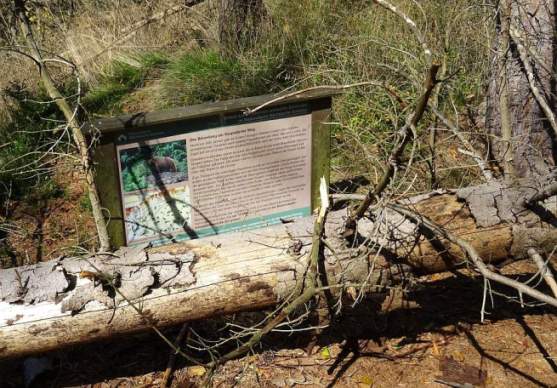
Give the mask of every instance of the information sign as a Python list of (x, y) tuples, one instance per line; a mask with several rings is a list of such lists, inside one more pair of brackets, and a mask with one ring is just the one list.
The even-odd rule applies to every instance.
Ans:
[[(330, 110), (330, 95), (319, 95), (306, 99), (288, 100), (250, 115), (245, 115), (245, 109), (257, 101), (262, 101), (264, 97), (253, 98), (226, 103), (206, 104), (179, 110), (157, 113), (100, 120), (95, 123), (101, 134), (101, 144), (95, 154), (95, 160), (98, 167), (97, 178), (103, 204), (110, 212), (109, 224), (113, 245), (159, 244), (266, 226), (311, 215), (316, 173), (328, 177), (329, 142), (328, 131), (319, 119), (326, 119)], [(315, 155), (323, 144), (321, 151), (327, 160)], [(116, 183), (116, 190), (110, 185)]]

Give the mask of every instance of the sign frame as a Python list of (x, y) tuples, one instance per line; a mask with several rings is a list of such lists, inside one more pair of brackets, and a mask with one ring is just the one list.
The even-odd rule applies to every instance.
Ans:
[(332, 96), (340, 93), (336, 89), (317, 89), (283, 98), (273, 102), (254, 113), (246, 114), (247, 111), (275, 99), (281, 95), (265, 95), (218, 102), (201, 104), (161, 111), (123, 115), (109, 118), (98, 118), (88, 123), (85, 128), (89, 138), (96, 140), (92, 157), (95, 168), (95, 180), (101, 203), (107, 214), (107, 226), (112, 247), (117, 248), (126, 245), (126, 240), (123, 203), (121, 191), (117, 145), (134, 138), (149, 137), (153, 139), (191, 132), (223, 127), (235, 124), (261, 122), (279, 118), (296, 116), (296, 112), (311, 115), (311, 209), (315, 210), (319, 204), (319, 183), (322, 175), (329, 184), (331, 143), (329, 119), (331, 114)]

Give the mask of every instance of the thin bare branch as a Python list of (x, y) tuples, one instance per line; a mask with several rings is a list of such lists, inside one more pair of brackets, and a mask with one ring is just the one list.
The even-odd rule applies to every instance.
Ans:
[(427, 62), (427, 67), (431, 66), (432, 62), (432, 52), (427, 44), (425, 37), (419, 29), (414, 21), (408, 16), (398, 8), (389, 2), (385, 0), (372, 0), (377, 4), (393, 13), (402, 19), (409, 27), (412, 31), (422, 48)]
[(80, 154), (81, 162), (84, 172), (100, 245), (100, 251), (108, 251), (110, 248), (110, 242), (97, 188), (94, 179), (93, 169), (91, 164), (88, 145), (76, 116), (76, 110), (72, 109), (67, 101), (57, 88), (49, 72), (48, 68), (35, 39), (31, 28), (31, 24), (26, 13), (24, 0), (15, 0), (15, 13), (19, 20), (24, 37), (31, 55), (36, 63), (40, 74), (41, 80), (51, 99), (53, 99), (67, 121), (67, 127), (71, 130), (73, 138)]
[(501, 40), (499, 49), (499, 53), (497, 57), (497, 66), (499, 86), (499, 96), (498, 101), (501, 120), (501, 141), (505, 150), (502, 162), (504, 169), (505, 175), (511, 177), (515, 176), (513, 160), (513, 149), (512, 138), (513, 134), (512, 127), (512, 117), (510, 107), (510, 97), (508, 87), (508, 81), (507, 58), (510, 46), (510, 37), (509, 33), (511, 9), (511, 5), (510, 0), (502, 0), (500, 3), (500, 10), (499, 14), (501, 26)]
[(536, 78), (528, 53), (524, 45), (520, 32), (511, 24), (510, 27), (510, 34), (516, 45), (520, 58), (525, 70), (529, 85), (531, 91), (547, 119), (555, 135), (557, 135), (557, 123), (555, 115), (552, 110), (547, 101), (541, 92), (537, 85)]
[(527, 295), (539, 301), (557, 308), (557, 299), (515, 280), (491, 271), (479, 255), (474, 247), (468, 242), (456, 236), (446, 229), (438, 225), (424, 216), (417, 213), (407, 208), (392, 203), (388, 207), (403, 215), (417, 224), (424, 227), (439, 237), (447, 240), (452, 243), (457, 245), (463, 250), (474, 266), (484, 278), (507, 286), (515, 289), (521, 294)]
[(305, 289), (299, 296), (289, 303), (273, 318), (267, 322), (265, 326), (253, 334), (249, 340), (236, 349), (224, 355), (217, 360), (208, 364), (211, 369), (224, 362), (240, 356), (250, 351), (264, 336), (270, 332), (281, 323), (298, 308), (309, 302), (320, 290), (318, 287), (319, 272), (318, 263), (319, 259), (322, 254), (322, 246), (321, 242), (323, 235), (327, 215), (330, 208), (327, 184), (323, 176), (320, 184), (320, 195), (321, 203), (318, 215), (315, 221), (312, 239), (312, 246), (309, 261), (310, 259), (306, 282), (300, 281), (299, 286), (303, 287), (305, 282)]
[(425, 90), (418, 100), (415, 108), (412, 114), (408, 116), (405, 124), (397, 133), (397, 138), (395, 141), (395, 146), (387, 162), (387, 168), (374, 188), (369, 190), (365, 198), (346, 221), (344, 236), (348, 238), (354, 234), (357, 221), (362, 218), (367, 210), (379, 197), (387, 187), (391, 181), (395, 173), (396, 168), (400, 163), (400, 159), (408, 143), (414, 136), (415, 129), (422, 117), (427, 107), (428, 101), (437, 82), (436, 76), (440, 66), (439, 64), (433, 64), (429, 70), (424, 86)]
[(432, 106), (431, 110), (441, 121), (445, 126), (453, 132), (453, 133), (468, 150), (464, 150), (458, 149), (461, 153), (471, 157), (475, 160), (477, 164), (485, 178), (488, 182), (494, 180), (493, 172), (489, 169), (488, 164), (478, 151), (476, 150), (466, 138), (456, 124), (455, 124), (444, 116), (439, 110)]
[(369, 81), (345, 85), (324, 85), (311, 87), (286, 94), (281, 95), (266, 102), (252, 109), (246, 109), (244, 112), (245, 115), (249, 115), (254, 113), (270, 105), (284, 100), (289, 98), (298, 96), (307, 92), (319, 90), (324, 90), (339, 91), (357, 87), (366, 86), (376, 86), (388, 88), (386, 85), (380, 82), (370, 81)]
[(557, 298), (557, 282), (556, 282), (553, 274), (548, 266), (547, 262), (543, 259), (536, 249), (530, 248), (527, 253), (534, 262), (538, 268), (540, 272), (540, 274), (546, 282), (552, 291), (554, 296)]
[[(171, 380), (171, 376), (174, 370), (176, 359), (178, 352), (172, 351), (170, 354), (168, 363), (161, 382), (160, 385), (161, 388), (165, 388), (168, 387)], [(176, 348), (180, 348), (182, 343), (189, 331), (189, 327), (190, 327), (189, 323), (184, 323), (181, 328), (177, 337), (176, 336), (175, 344)]]

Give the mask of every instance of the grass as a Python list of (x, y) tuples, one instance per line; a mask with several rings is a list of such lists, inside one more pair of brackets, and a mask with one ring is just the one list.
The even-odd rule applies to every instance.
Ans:
[(162, 78), (163, 92), (162, 91), (163, 104), (168, 106), (187, 105), (203, 102), (233, 98), (249, 92), (249, 86), (240, 81), (243, 75), (241, 65), (235, 60), (222, 58), (217, 52), (210, 50), (198, 50), (183, 55), (174, 60), (168, 67)]
[(168, 58), (162, 54), (156, 53), (147, 53), (139, 56), (133, 64), (117, 61), (110, 64), (101, 76), (99, 85), (87, 92), (83, 98), (82, 103), (86, 110), (93, 114), (104, 115), (116, 114), (121, 112), (122, 108), (122, 102), (126, 96), (135, 90), (143, 87), (150, 76), (155, 75), (169, 63)]
[(166, 107), (188, 105), (270, 93), (278, 91), (290, 84), (280, 77), (284, 72), (284, 67), (271, 57), (249, 51), (233, 58), (221, 56), (217, 51), (210, 49), (200, 49), (179, 56), (169, 64), (162, 77), (160, 107)]
[[(414, 103), (426, 70), (422, 49), (413, 34), (399, 18), (380, 7), (356, 0), (349, 1), (349, 6), (330, 0), (269, 0), (267, 4), (270, 22), (250, 45), (232, 56), (221, 56), (217, 45), (210, 43), (197, 48), (183, 51), (144, 52), (126, 57), (132, 59), (113, 61), (93, 77), (96, 81), (80, 100), (88, 113), (95, 115), (113, 115), (122, 112), (130, 94), (152, 84), (156, 86), (140, 97), (155, 101), (154, 107), (165, 108), (276, 92), (288, 88), (299, 89), (315, 85), (350, 83), (369, 80), (379, 80), (391, 86), (389, 91), (381, 88), (369, 87), (349, 91), (335, 100), (333, 133), (334, 145), (334, 168), (346, 174), (374, 177), (382, 169), (391, 144), (392, 135)], [(490, 43), (488, 39), (492, 26), (483, 7), (467, 0), (431, 0), (418, 4), (411, 0), (398, 0), (396, 5), (411, 17), (423, 32), (436, 60), (444, 63), (445, 75), (453, 75), (442, 86), (439, 96), (440, 110), (464, 110), (467, 104), (478, 104), (482, 99), (488, 65)], [(0, 164), (43, 147), (52, 139), (47, 133), (31, 136), (12, 130), (19, 128), (49, 129), (55, 125), (43, 119), (60, 119), (55, 107), (29, 102), (43, 98), (39, 95), (17, 96), (17, 108), (12, 111), (12, 127), (0, 126), (0, 142), (14, 142), (0, 150)], [(436, 125), (435, 119), (427, 114), (417, 131), (418, 139), (416, 153), (418, 159), (410, 171), (423, 177), (416, 186), (417, 190), (427, 189), (425, 164), (429, 151), (424, 147), (431, 127)], [(449, 187), (466, 183), (466, 174), (448, 168), (439, 176)], [(0, 171), (0, 181), (7, 182), (20, 177), (7, 176)], [(441, 136), (440, 147), (449, 147), (450, 140)], [(461, 162), (441, 158), (442, 163)]]

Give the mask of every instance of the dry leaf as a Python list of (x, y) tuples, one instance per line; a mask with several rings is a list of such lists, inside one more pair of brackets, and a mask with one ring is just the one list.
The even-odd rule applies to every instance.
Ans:
[(189, 368), (188, 369), (188, 373), (190, 376), (199, 377), (204, 376), (206, 373), (206, 368), (202, 366), (193, 366)]
[(465, 356), (460, 352), (459, 351), (455, 351), (453, 354), (453, 358), (458, 361), (461, 362), (463, 362), (465, 360)]
[(373, 380), (370, 376), (366, 375), (360, 377), (360, 383), (370, 387), (374, 386), (373, 385)]
[(432, 355), (435, 357), (439, 357), (441, 354), (435, 340), (433, 340), (432, 343)]

